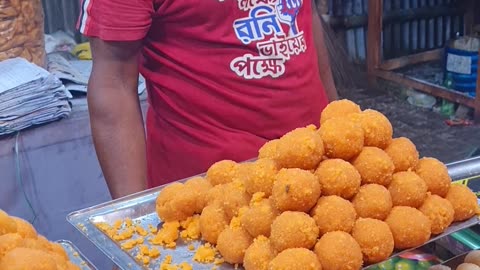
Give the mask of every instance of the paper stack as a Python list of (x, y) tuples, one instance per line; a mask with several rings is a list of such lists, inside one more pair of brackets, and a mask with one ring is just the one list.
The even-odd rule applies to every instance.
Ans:
[[(67, 90), (73, 94), (86, 94), (87, 92), (88, 81), (91, 73), (93, 64), (91, 60), (68, 60), (59, 53), (52, 53), (47, 55), (48, 65), (48, 71), (53, 74), (57, 76), (64, 84)], [(146, 86), (144, 78), (140, 75), (139, 76), (138, 94), (140, 95), (146, 90)]]
[(22, 58), (14, 58), (0, 62), (0, 136), (13, 133), (32, 126), (42, 124), (63, 118), (68, 116), (71, 111), (71, 107), (68, 100), (71, 96), (57, 77), (38, 66), (29, 62)]

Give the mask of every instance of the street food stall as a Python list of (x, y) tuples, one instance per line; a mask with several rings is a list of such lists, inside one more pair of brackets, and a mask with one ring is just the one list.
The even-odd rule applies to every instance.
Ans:
[[(54, 232), (65, 218), (84, 237), (49, 241), (29, 223), (0, 211), (0, 270), (24, 269), (29, 265), (44, 263), (51, 269), (81, 270), (108, 269), (104, 266), (95, 266), (88, 257), (102, 253), (122, 270), (135, 269), (185, 270), (190, 269), (296, 269), (355, 269), (424, 269), (443, 264), (454, 269), (471, 258), (470, 251), (480, 249), (478, 194), (480, 190), (480, 158), (474, 158), (445, 165), (435, 158), (420, 157), (415, 145), (406, 137), (393, 138), (393, 128), (389, 120), (380, 112), (359, 106), (347, 99), (330, 103), (320, 117), (320, 127), (312, 125), (298, 128), (264, 145), (254, 159), (240, 163), (225, 159), (213, 164), (206, 173), (115, 200), (99, 203), (109, 199), (95, 158), (91, 144), (86, 110), (72, 117), (63, 132), (51, 133), (37, 138), (37, 144), (27, 146), (36, 151), (36, 159), (41, 159), (47, 151), (57, 153), (56, 160), (62, 160), (68, 151), (70, 162), (57, 162), (55, 166), (64, 168), (57, 173), (82, 187), (77, 188), (52, 178), (53, 172), (46, 172), (41, 182), (32, 181), (30, 189), (42, 194), (35, 194), (35, 202), (64, 206), (52, 209), (40, 225)], [(16, 190), (17, 183), (4, 183), (0, 203), (15, 200), (20, 191), (27, 198), (20, 167), (21, 151), (18, 146), (21, 136), (7, 138), (14, 146), (16, 175), (6, 178), (17, 179), (23, 191)], [(23, 44), (15, 37), (7, 50), (15, 56), (22, 56), (41, 65), (45, 57), (41, 43), (20, 52), (17, 47)], [(75, 161), (87, 163), (91, 171), (82, 175), (71, 175), (69, 169), (74, 168)], [(73, 148), (44, 150), (62, 139)], [(32, 12), (27, 5), (8, 8), (15, 18), (22, 9)], [(81, 242), (88, 239), (95, 246), (80, 249)], [(89, 145), (79, 155), (78, 144)], [(4, 145), (0, 152), (2, 159), (8, 151)], [(37, 32), (27, 32), (23, 36), (33, 35), (38, 42)], [(41, 24), (39, 20), (34, 20), (37, 31)], [(75, 211), (64, 213), (74, 205)], [(62, 228), (64, 236), (71, 232)]]
[[(293, 267), (288, 260), (277, 254), (292, 252), (289, 256), (298, 256), (298, 260), (306, 264), (311, 254), (317, 255), (323, 269), (331, 269), (331, 263), (353, 265), (353, 269), (426, 269), (430, 266), (447, 263), (454, 269), (452, 262), (472, 250), (480, 249), (477, 191), (480, 191), (480, 157), (443, 165), (435, 159), (423, 158), (414, 163), (407, 157), (416, 156), (406, 138), (397, 138), (384, 145), (384, 139), (392, 136), (389, 131), (378, 127), (389, 124), (378, 112), (367, 110), (352, 114), (350, 119), (330, 117), (332, 104), (322, 113), (322, 125), (319, 130), (311, 126), (294, 130), (279, 139), (270, 142), (260, 149), (258, 159), (237, 163), (227, 160), (216, 163), (204, 174), (74, 212), (67, 216), (68, 221), (122, 269), (189, 269), (258, 269), (251, 265), (265, 261), (273, 269), (278, 265)], [(392, 250), (379, 254), (369, 254), (375, 247), (369, 247), (357, 224), (368, 221), (375, 225), (377, 221), (388, 225), (393, 234)], [(379, 209), (385, 203), (370, 196), (370, 207), (361, 199), (367, 187), (386, 185), (394, 206), (388, 210), (386, 218), (371, 219), (364, 208)], [(339, 128), (338, 119), (359, 123), (364, 129), (365, 144), (378, 146), (362, 146), (355, 150), (354, 128)], [(414, 207), (405, 206), (416, 204), (411, 187), (417, 174), (427, 183), (421, 203)], [(390, 169), (394, 179), (389, 183), (375, 184), (374, 178), (385, 170), (389, 162), (379, 157), (387, 152), (395, 166)], [(434, 207), (436, 201), (453, 205), (452, 219), (447, 223), (435, 213), (446, 214)], [(216, 236), (211, 238), (211, 228), (215, 229), (221, 215), (209, 214), (218, 204), (228, 218)], [(340, 256), (340, 249), (357, 245), (364, 256)], [(323, 139), (320, 148), (303, 145), (318, 134)], [(308, 182), (309, 176), (317, 176), (321, 184), (322, 195)], [(360, 174), (361, 182), (354, 182), (355, 177), (347, 174), (348, 168), (354, 168)], [(199, 198), (199, 193), (208, 197), (201, 207), (191, 198)], [(268, 229), (269, 238), (259, 235), (266, 221)], [(439, 182), (442, 177), (449, 181), (445, 193)], [(418, 224), (431, 218), (432, 230)], [(313, 228), (321, 228), (312, 234), (306, 224), (313, 219)], [(322, 240), (336, 234), (324, 248)], [(346, 213), (355, 206), (353, 221)], [(337, 140), (350, 135), (348, 145)], [(283, 169), (269, 167), (271, 159)], [(265, 245), (273, 249), (271, 256), (265, 253)], [(349, 135), (329, 134), (339, 129)], [(377, 127), (372, 134), (366, 126)], [(357, 185), (361, 188), (351, 192), (350, 188)], [(353, 240), (338, 241), (351, 235)], [(312, 195), (314, 204), (306, 204)], [(267, 181), (270, 172), (275, 180)], [(433, 227), (443, 225), (441, 232)], [(368, 115), (369, 121), (358, 120)], [(320, 153), (323, 159), (312, 158)], [(404, 229), (398, 224), (413, 226)], [(268, 209), (278, 211), (272, 216)], [(291, 251), (300, 248), (304, 253)], [(355, 248), (348, 253), (357, 254)], [(404, 210), (411, 215), (404, 217)], [(353, 160), (347, 157), (355, 153)], [(448, 171), (447, 178), (441, 173)], [(245, 196), (252, 201), (244, 201)], [(375, 243), (383, 248), (383, 244)]]
[[(105, 254), (123, 269), (144, 269), (145, 265), (136, 259), (138, 250), (122, 250), (122, 245), (113, 240), (95, 224), (102, 223), (108, 223), (113, 224), (119, 220), (131, 219), (133, 223), (137, 222), (146, 229), (157, 226), (162, 223), (155, 212), (155, 202), (160, 192), (165, 187), (159, 187), (154, 189), (145, 191), (131, 196), (78, 211), (69, 215), (68, 220), (99, 248)], [(364, 269), (426, 269), (421, 267), (447, 262), (452, 265), (451, 259), (461, 256), (465, 257), (465, 253), (474, 249), (480, 249), (480, 229), (477, 216), (464, 222), (454, 224), (444, 233), (432, 238), (425, 244), (416, 248), (395, 252), (390, 259), (377, 265), (365, 266)], [(162, 263), (165, 256), (171, 256), (172, 264), (186, 262), (193, 265), (193, 269), (211, 269), (215, 264), (202, 265), (193, 260), (195, 252), (205, 242), (197, 241), (189, 242), (180, 240), (174, 249), (160, 248), (161, 258), (150, 261), (146, 269), (157, 269)], [(446, 165), (454, 182), (466, 185), (475, 191), (480, 190), (480, 158), (473, 158)], [(216, 269), (235, 269), (234, 265), (223, 263)], [(465, 230), (475, 236), (473, 242), (464, 236)], [(410, 268), (394, 268), (395, 264), (410, 266)], [(385, 268), (385, 266), (392, 264), (392, 268)], [(193, 242), (194, 248), (190, 247)], [(454, 244), (458, 247), (453, 248)]]
[[(252, 263), (273, 261), (270, 265), (288, 265), (293, 263), (276, 253), (297, 256), (301, 262), (310, 261), (327, 269), (333, 264), (352, 264), (354, 269), (392, 269), (385, 266), (398, 264), (423, 269), (427, 266), (442, 263), (480, 247), (478, 223), (478, 203), (476, 193), (480, 184), (480, 158), (474, 158), (445, 165), (434, 158), (420, 158), (414, 144), (406, 138), (393, 138), (393, 128), (387, 118), (377, 111), (362, 109), (348, 99), (330, 103), (321, 115), (321, 127), (310, 126), (296, 129), (262, 147), (257, 158), (241, 163), (226, 160), (213, 164), (205, 174), (115, 200), (88, 207), (68, 214), (67, 221), (99, 249), (78, 250), (75, 241), (62, 240), (58, 242), (78, 260), (81, 269), (96, 269), (84, 254), (103, 253), (122, 269), (252, 269)], [(377, 226), (387, 244), (383, 253), (370, 254), (365, 245), (370, 244), (363, 235), (365, 227)], [(449, 218), (437, 220), (435, 213), (445, 203), (451, 205)], [(338, 255), (346, 243), (352, 249), (347, 257)], [(383, 246), (383, 240), (372, 244)], [(379, 194), (388, 199), (372, 197)], [(397, 238), (406, 233), (407, 238)], [(267, 249), (273, 253), (261, 253)]]

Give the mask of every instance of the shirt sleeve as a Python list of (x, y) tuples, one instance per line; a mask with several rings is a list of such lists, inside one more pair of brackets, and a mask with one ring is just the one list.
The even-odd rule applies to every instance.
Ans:
[(131, 41), (140, 40), (144, 38), (148, 32), (152, 21), (152, 17), (154, 13), (153, 0), (83, 0), (80, 14), (77, 25), (78, 30), (84, 35), (88, 37), (95, 37), (107, 41)]

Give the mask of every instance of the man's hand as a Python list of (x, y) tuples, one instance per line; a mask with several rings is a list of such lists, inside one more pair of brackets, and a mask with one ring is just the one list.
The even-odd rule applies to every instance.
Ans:
[(145, 135), (141, 110), (138, 95), (138, 58), (141, 47), (141, 41), (123, 42), (108, 42), (97, 39), (91, 39), (91, 45), (93, 57), (93, 67), (88, 88), (88, 102), (93, 139), (100, 164), (113, 199), (146, 189), (146, 156)]

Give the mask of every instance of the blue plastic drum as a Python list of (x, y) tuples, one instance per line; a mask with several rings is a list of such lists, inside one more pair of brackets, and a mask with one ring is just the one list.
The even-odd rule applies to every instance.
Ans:
[(449, 82), (449, 88), (462, 92), (471, 96), (475, 97), (477, 78), (478, 62), (479, 56), (478, 51), (470, 51), (453, 48), (448, 44), (445, 49), (445, 63), (444, 68), (445, 76), (445, 80)]

